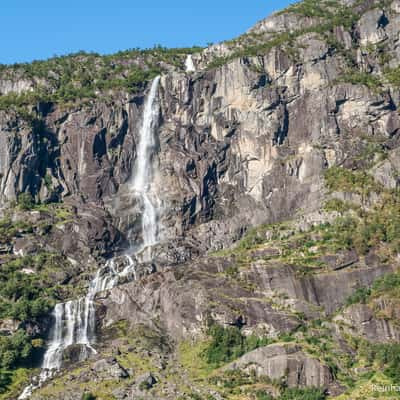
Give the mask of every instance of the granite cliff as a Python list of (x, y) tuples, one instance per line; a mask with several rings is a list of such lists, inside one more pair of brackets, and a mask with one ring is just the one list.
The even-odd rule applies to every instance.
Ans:
[[(3, 66), (0, 71), (0, 138), (1, 278), (5, 288), (1, 293), (1, 363), (4, 370), (3, 399), (17, 398), (25, 384), (37, 374), (52, 324), (51, 311), (55, 304), (82, 296), (97, 270), (111, 259), (122, 260), (132, 243), (143, 241), (142, 207), (128, 188), (137, 157), (144, 110), (153, 78), (161, 75), (157, 94), (156, 141), (150, 161), (156, 166), (151, 185), (158, 198), (160, 240), (151, 247), (151, 260), (135, 259), (135, 280), (124, 276), (115, 287), (95, 294), (96, 353), (82, 358), (81, 345), (72, 345), (64, 352), (63, 369), (32, 393), (32, 399), (231, 399), (324, 399), (364, 399), (374, 396), (372, 385), (398, 384), (399, 312), (400, 195), (398, 191), (400, 171), (400, 1), (306, 0), (261, 21), (241, 37), (203, 49), (161, 49), (125, 52), (106, 57), (85, 53), (27, 65)], [(189, 56), (194, 68), (184, 69)], [(4, 354), (13, 345), (13, 357)]]

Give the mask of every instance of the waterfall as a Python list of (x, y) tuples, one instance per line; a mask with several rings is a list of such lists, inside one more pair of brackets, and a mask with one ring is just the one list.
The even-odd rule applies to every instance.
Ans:
[(158, 214), (156, 206), (159, 202), (157, 195), (151, 189), (151, 185), (153, 173), (152, 166), (152, 157), (154, 153), (155, 145), (155, 133), (157, 126), (159, 115), (159, 109), (156, 98), (160, 77), (154, 79), (144, 111), (143, 121), (140, 132), (140, 136), (137, 152), (137, 161), (131, 184), (133, 195), (140, 199), (143, 208), (142, 215), (142, 243), (136, 253), (146, 252), (143, 255), (143, 261), (150, 261), (151, 255), (147, 250), (158, 242)]
[[(119, 278), (131, 276), (136, 280), (136, 263), (132, 255), (126, 254), (124, 258), (125, 265), (120, 272), (117, 267), (114, 259), (109, 260), (103, 267), (99, 269), (90, 283), (86, 296), (79, 299), (57, 304), (52, 313), (53, 325), (51, 329), (49, 343), (43, 359), (42, 370), (37, 383), (33, 383), (24, 389), (23, 393), (19, 396), (19, 400), (29, 399), (33, 391), (54, 375), (61, 367), (65, 349), (74, 344), (82, 346), (81, 359), (85, 358), (91, 353), (97, 353), (93, 346), (95, 342), (95, 307), (94, 300), (97, 293), (112, 289), (118, 284)], [(156, 77), (153, 81), (144, 108), (143, 119), (139, 134), (139, 142), (137, 148), (136, 161), (132, 176), (129, 182), (130, 193), (138, 200), (142, 208), (141, 224), (142, 240), (139, 246), (132, 243), (133, 254), (142, 260), (147, 262), (151, 260), (151, 247), (159, 241), (159, 219), (158, 210), (159, 200), (156, 193), (151, 188), (153, 173), (152, 159), (155, 148), (155, 136), (159, 115), (159, 105), (157, 100), (160, 77)]]
[(185, 62), (186, 72), (188, 73), (197, 71), (194, 64), (192, 55), (189, 54), (186, 59)]

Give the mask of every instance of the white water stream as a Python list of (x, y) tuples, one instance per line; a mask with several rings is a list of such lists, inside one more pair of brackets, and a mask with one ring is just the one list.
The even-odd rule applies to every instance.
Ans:
[[(124, 266), (121, 272), (117, 270), (115, 260), (109, 260), (104, 267), (100, 268), (91, 282), (86, 296), (77, 300), (72, 300), (65, 303), (56, 304), (52, 314), (54, 323), (51, 329), (49, 343), (43, 359), (42, 370), (37, 383), (33, 383), (24, 389), (23, 393), (19, 396), (20, 400), (28, 399), (34, 390), (39, 387), (61, 368), (65, 349), (74, 344), (81, 345), (81, 359), (85, 359), (90, 353), (97, 353), (93, 346), (95, 342), (95, 309), (94, 300), (97, 293), (112, 289), (118, 284), (119, 278), (131, 275), (136, 280), (136, 263), (131, 255), (125, 255)], [(135, 247), (134, 255), (138, 256), (143, 261), (151, 261), (151, 248), (159, 241), (159, 222), (158, 209), (159, 199), (151, 189), (153, 173), (153, 165), (152, 160), (155, 147), (155, 136), (159, 115), (158, 91), (160, 76), (153, 80), (145, 105), (142, 124), (139, 134), (139, 143), (137, 149), (136, 162), (130, 183), (130, 193), (138, 199), (142, 208), (142, 241), (140, 245)]]
[(194, 64), (192, 55), (188, 55), (185, 61), (186, 72), (188, 73), (197, 71)]

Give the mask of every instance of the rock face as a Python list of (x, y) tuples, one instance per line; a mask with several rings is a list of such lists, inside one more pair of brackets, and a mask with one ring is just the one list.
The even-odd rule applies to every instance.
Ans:
[(298, 347), (291, 345), (285, 345), (276, 344), (260, 348), (246, 354), (225, 368), (230, 369), (243, 369), (255, 372), (259, 376), (267, 376), (275, 380), (280, 380), (284, 379), (289, 387), (322, 387), (327, 388), (332, 384), (334, 380), (330, 370), (327, 366), (323, 365), (317, 360), (305, 355)]
[[(356, 304), (348, 308), (335, 318), (335, 322), (340, 324), (350, 334), (363, 337), (370, 341), (375, 342), (383, 343), (398, 342), (400, 339), (400, 328), (397, 326), (396, 317), (391, 320), (384, 315), (380, 316), (366, 304)], [(381, 312), (384, 312), (390, 307), (384, 299), (379, 303)]]
[[(364, 136), (396, 139), (400, 121), (396, 110), (399, 99), (398, 89), (394, 87), (376, 91), (368, 86), (348, 84), (339, 78), (346, 70), (344, 55), (313, 32), (295, 38), (296, 61), (279, 45), (263, 56), (238, 58), (214, 69), (189, 75), (173, 72), (162, 77), (160, 94), (161, 114), (158, 155), (161, 172), (156, 181), (163, 198), (164, 237), (183, 239), (185, 251), (198, 253), (228, 245), (240, 236), (244, 228), (251, 225), (278, 221), (293, 217), (298, 210), (304, 213), (314, 211), (320, 207), (323, 196), (322, 172), (328, 166), (345, 163), (358, 148), (352, 146)], [(78, 206), (95, 204), (108, 210), (113, 217), (115, 226), (124, 233), (126, 226), (119, 218), (129, 201), (122, 196), (134, 159), (143, 104), (143, 93), (128, 99), (120, 94), (111, 106), (101, 99), (88, 106), (78, 106), (68, 112), (50, 104), (38, 104), (39, 120), (32, 123), (25, 122), (11, 113), (1, 113), (0, 118), (0, 200), (3, 207), (22, 191), (29, 191), (42, 201), (71, 198)], [(342, 26), (335, 30), (334, 38), (343, 48), (372, 45), (384, 39), (386, 52), (393, 56), (391, 61), (395, 67), (399, 16), (393, 9), (374, 9), (364, 13), (353, 30), (345, 31)], [(295, 29), (299, 24), (299, 16), (290, 13), (277, 15), (261, 22), (249, 33), (278, 32)], [(375, 58), (360, 52), (356, 63), (359, 70), (382, 71)], [(376, 172), (392, 186), (396, 184), (393, 178), (385, 178), (388, 167), (399, 170), (396, 161), (380, 166)], [(305, 18), (306, 27), (316, 25), (319, 21)]]
[[(136, 282), (124, 277), (111, 291), (99, 293), (95, 297), (99, 353), (81, 371), (73, 372), (80, 348), (70, 348), (66, 362), (69, 386), (67, 394), (57, 392), (57, 384), (49, 383), (34, 399), (76, 399), (82, 396), (82, 384), (94, 391), (91, 380), (109, 382), (102, 389), (115, 398), (177, 399), (182, 398), (226, 398), (210, 389), (202, 393), (204, 382), (183, 388), (172, 378), (191, 379), (193, 364), (178, 376), (185, 361), (180, 345), (204, 340), (210, 323), (240, 330), (242, 344), (262, 338), (278, 342), (246, 353), (223, 370), (255, 371), (257, 378), (285, 379), (289, 387), (313, 386), (334, 391), (336, 375), (324, 355), (326, 348), (338, 355), (338, 368), (350, 363), (342, 359), (355, 355), (344, 334), (375, 342), (390, 343), (400, 340), (397, 308), (383, 300), (374, 304), (358, 304), (346, 307), (348, 298), (358, 289), (371, 286), (378, 277), (398, 271), (399, 258), (381, 245), (384, 240), (377, 233), (362, 252), (353, 242), (323, 248), (325, 253), (316, 260), (314, 239), (303, 244), (300, 233), (359, 212), (362, 218), (377, 204), (380, 194), (397, 193), (400, 173), (400, 45), (400, 2), (339, 0), (336, 5), (340, 13), (327, 22), (316, 1), (314, 13), (297, 6), (263, 20), (240, 38), (210, 47), (192, 56), (196, 71), (183, 72), (172, 62), (161, 76), (159, 90), (160, 113), (153, 161), (157, 166), (152, 188), (158, 192), (161, 240), (152, 250), (152, 261), (135, 265)], [(89, 101), (78, 101), (72, 105), (38, 101), (26, 116), (15, 109), (0, 112), (0, 213), (35, 224), (32, 237), (18, 231), (15, 240), (0, 243), (0, 266), (7, 257), (33, 256), (40, 250), (60, 253), (68, 262), (68, 267), (49, 275), (55, 286), (87, 286), (90, 274), (112, 256), (116, 265), (123, 262), (127, 243), (140, 240), (142, 211), (127, 189), (137, 155), (138, 138), (149, 83), (141, 82), (134, 91), (110, 90)], [(225, 253), (216, 251), (228, 249), (252, 227), (295, 220), (293, 230), (280, 238), (284, 245), (291, 236), (296, 246), (306, 250), (293, 262), (290, 246), (261, 246), (257, 241), (251, 250), (242, 243)], [(365, 173), (379, 185), (379, 190), (329, 192), (324, 172), (330, 167), (345, 167), (348, 171)], [(154, 331), (174, 349), (151, 365), (155, 358), (152, 349), (137, 353), (129, 335), (142, 325)], [(0, 95), (26, 93), (49, 83), (22, 75), (13, 79), (0, 71)], [(43, 210), (18, 214), (13, 204), (21, 193), (29, 193), (41, 205), (60, 204), (68, 208), (68, 215), (50, 216)], [(13, 335), (19, 327), (14, 320), (4, 320), (0, 325), (0, 334)], [(327, 199), (351, 203), (348, 210), (327, 210)], [(114, 339), (125, 345), (125, 353), (111, 357), (110, 344)], [(26, 324), (28, 333), (47, 331), (34, 324)], [(260, 243), (270, 242), (275, 232), (265, 232)], [(281, 344), (286, 334), (298, 344)], [(321, 2), (330, 16), (333, 2)], [(329, 331), (315, 340), (316, 331), (325, 329)], [(397, 225), (389, 234), (399, 236)], [(60, 300), (70, 296), (60, 290)], [(37, 270), (21, 270), (26, 274), (34, 274)], [(309, 356), (318, 353), (319, 359)]]
[(132, 282), (113, 289), (103, 297), (99, 297), (99, 315), (105, 327), (121, 321), (129, 321), (132, 326), (143, 323), (162, 327), (171, 337), (185, 339), (202, 335), (203, 329), (209, 320), (217, 321), (226, 326), (243, 326), (247, 332), (255, 332), (274, 337), (278, 334), (290, 332), (300, 325), (300, 321), (287, 310), (276, 308), (272, 301), (265, 300), (284, 296), (288, 297), (287, 302), (292, 304), (296, 310), (314, 316), (328, 316), (344, 305), (349, 296), (358, 288), (369, 286), (379, 277), (393, 271), (392, 267), (363, 268), (316, 275), (299, 279), (294, 268), (278, 264), (271, 268), (254, 265), (240, 276), (230, 277), (229, 270), (232, 264), (229, 260), (214, 258), (201, 262), (191, 263), (176, 270), (162, 272), (148, 277), (138, 282)]
[[(106, 311), (102, 318), (105, 327), (122, 320), (127, 320), (134, 326), (142, 323), (146, 324), (161, 325), (170, 336), (179, 339), (183, 339), (202, 335), (204, 327), (211, 318), (225, 325), (245, 324), (248, 329), (254, 331), (260, 330), (274, 337), (278, 333), (289, 332), (300, 325), (298, 319), (284, 311), (274, 310), (272, 306), (263, 300), (263, 293), (256, 294), (251, 286), (246, 287), (245, 283), (231, 279), (227, 276), (220, 275), (224, 269), (228, 268), (229, 264), (222, 265), (216, 261), (214, 265), (212, 263), (192, 265), (192, 272), (182, 266), (176, 271), (164, 272), (150, 276), (139, 283), (134, 282), (119, 286), (103, 297), (98, 299)], [(99, 305), (99, 310), (104, 309)]]

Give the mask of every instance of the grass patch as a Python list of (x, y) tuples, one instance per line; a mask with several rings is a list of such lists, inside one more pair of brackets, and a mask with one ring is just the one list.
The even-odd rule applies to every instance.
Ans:
[(209, 345), (209, 341), (202, 341), (193, 343), (192, 341), (184, 341), (179, 345), (178, 350), (178, 357), (179, 361), (192, 379), (201, 380), (207, 379), (211, 375), (215, 368), (207, 362), (204, 356), (203, 356)]
[(279, 400), (325, 400), (327, 397), (323, 389), (313, 388), (292, 388), (288, 389), (287, 388), (279, 398)]

